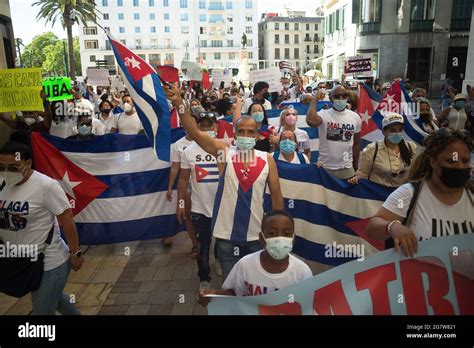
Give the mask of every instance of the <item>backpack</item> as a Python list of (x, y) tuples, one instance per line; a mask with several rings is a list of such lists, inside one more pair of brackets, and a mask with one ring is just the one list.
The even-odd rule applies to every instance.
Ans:
[[(307, 164), (306, 160), (302, 153), (298, 152), (296, 152), (297, 155), (299, 159), (301, 165), (302, 164)], [(272, 154), (276, 162), (277, 161), (280, 155), (280, 151), (276, 151)]]

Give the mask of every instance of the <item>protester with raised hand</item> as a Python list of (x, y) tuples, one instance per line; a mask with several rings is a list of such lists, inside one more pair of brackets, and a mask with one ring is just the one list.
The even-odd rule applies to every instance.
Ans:
[(417, 251), (419, 241), (453, 234), (474, 233), (474, 195), (473, 184), (470, 180), (471, 164), (471, 153), (474, 143), (466, 131), (460, 131), (447, 128), (441, 128), (428, 136), (423, 142), (424, 150), (416, 159), (411, 168), (409, 176), (410, 183), (401, 186), (389, 196), (379, 211), (369, 222), (367, 231), (370, 238), (384, 240), (392, 237), (397, 253), (402, 246), (405, 256), (413, 256)]

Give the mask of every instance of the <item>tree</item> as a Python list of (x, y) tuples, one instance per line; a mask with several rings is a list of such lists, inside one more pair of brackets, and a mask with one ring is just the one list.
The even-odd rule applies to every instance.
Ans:
[(25, 67), (42, 67), (44, 60), (45, 62), (46, 56), (45, 49), (59, 41), (58, 37), (52, 32), (48, 32), (43, 34), (35, 36), (30, 44), (26, 45), (23, 54), (23, 59)]
[(95, 1), (91, 0), (39, 0), (32, 5), (41, 7), (36, 19), (44, 19), (48, 22), (51, 22), (53, 27), (57, 20), (60, 20), (63, 27), (67, 31), (68, 53), (70, 72), (70, 77), (75, 79), (76, 73), (76, 62), (74, 54), (74, 45), (72, 33), (72, 26), (77, 23), (81, 22), (85, 26), (87, 26), (87, 21), (96, 23), (96, 15), (100, 13), (95, 6)]

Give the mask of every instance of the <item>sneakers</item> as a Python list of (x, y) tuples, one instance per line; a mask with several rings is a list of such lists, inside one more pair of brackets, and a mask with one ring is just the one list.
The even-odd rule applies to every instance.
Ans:
[(222, 276), (222, 269), (219, 261), (216, 258), (215, 265), (215, 271), (217, 275), (218, 276)]
[(210, 288), (210, 283), (207, 281), (202, 281), (200, 282), (199, 291), (205, 290), (209, 290), (211, 287)]

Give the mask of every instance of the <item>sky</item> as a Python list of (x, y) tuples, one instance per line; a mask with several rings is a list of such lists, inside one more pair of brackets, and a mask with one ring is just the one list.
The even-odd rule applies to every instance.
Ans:
[[(52, 29), (50, 23), (46, 25), (44, 20), (37, 22), (36, 17), (39, 7), (34, 7), (30, 6), (37, 0), (10, 0), (10, 5), (15, 38), (22, 38), (25, 45), (31, 42), (34, 36), (49, 31), (53, 31), (59, 38), (66, 38), (66, 34), (59, 22)], [(276, 12), (285, 14), (285, 4), (293, 10), (315, 10), (320, 0), (257, 0), (259, 19), (261, 13), (268, 12)], [(74, 26), (74, 35), (78, 35), (78, 27)]]

